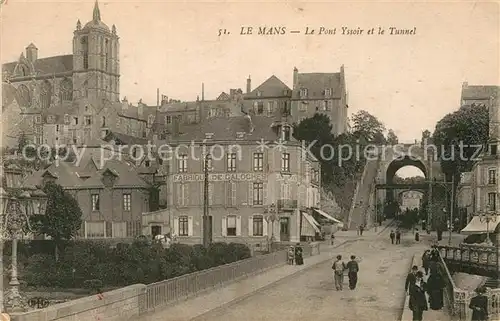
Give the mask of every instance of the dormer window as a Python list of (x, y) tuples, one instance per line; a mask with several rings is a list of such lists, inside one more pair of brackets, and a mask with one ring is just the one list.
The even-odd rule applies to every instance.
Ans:
[(326, 88), (324, 92), (325, 93), (325, 97), (331, 97), (332, 93), (332, 89), (330, 88)]
[(282, 137), (281, 137), (283, 141), (288, 141), (290, 140), (291, 130), (290, 126), (285, 125), (285, 126), (282, 127)]
[(205, 138), (208, 139), (212, 139), (214, 135), (214, 133), (205, 133)]
[(308, 95), (308, 90), (307, 88), (303, 88), (301, 89), (300, 90), (300, 98), (306, 98)]
[(236, 134), (236, 138), (239, 139), (243, 139), (245, 134), (245, 132), (237, 132)]
[(257, 91), (257, 96), (260, 97), (262, 96), (262, 92), (261, 91)]

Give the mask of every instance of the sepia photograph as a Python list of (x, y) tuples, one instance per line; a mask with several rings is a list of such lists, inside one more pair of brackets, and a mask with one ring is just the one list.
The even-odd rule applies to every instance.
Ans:
[(363, 321), (500, 321), (500, 49), (500, 1), (257, 1), (0, 0), (0, 60), (2, 67), (0, 130), (0, 321), (266, 321), (270, 320)]

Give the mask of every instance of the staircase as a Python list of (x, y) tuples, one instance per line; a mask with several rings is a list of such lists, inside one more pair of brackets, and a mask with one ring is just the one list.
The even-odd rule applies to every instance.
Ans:
[(375, 182), (377, 177), (380, 164), (380, 158), (375, 160), (367, 160), (361, 178), (357, 185), (353, 198), (348, 218), (348, 227), (350, 230), (358, 228), (361, 224), (370, 224), (371, 222), (366, 222), (366, 216), (368, 212), (373, 210), (369, 208), (371, 204), (375, 205), (376, 200), (374, 197)]
[(483, 284), (484, 286), (492, 289), (499, 288), (499, 280), (498, 280), (495, 278), (488, 278)]

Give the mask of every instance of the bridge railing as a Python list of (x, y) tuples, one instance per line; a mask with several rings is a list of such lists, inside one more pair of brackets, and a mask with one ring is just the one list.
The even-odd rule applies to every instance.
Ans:
[[(248, 259), (181, 276), (147, 285), (146, 292), (140, 300), (139, 310), (139, 314), (143, 314), (176, 302), (180, 300), (195, 296), (206, 290), (212, 289), (263, 271), (267, 269), (287, 264), (287, 250), (282, 250), (272, 253), (253, 257)], [(316, 255), (320, 253), (319, 243), (311, 243), (307, 244), (302, 244), (304, 257)]]
[(471, 244), (463, 244), (459, 247), (441, 246), (438, 247), (443, 258), (450, 269), (455, 270), (460, 269), (460, 272), (475, 274), (493, 277), (498, 277), (498, 251), (495, 246), (491, 246)]
[[(496, 266), (496, 262), (493, 262), (491, 258), (497, 254), (493, 255), (491, 248), (483, 246), (463, 244), (461, 247), (438, 246), (440, 254), (439, 258), (440, 260), (439, 269), (445, 280), (445, 296), (450, 312), (454, 320), (465, 321), (470, 320), (471, 312), (469, 308), (470, 300), (474, 295), (474, 291), (465, 290), (457, 287), (452, 277), (452, 274), (448, 266), (453, 262), (467, 263), (471, 262), (479, 265)], [(498, 320), (500, 313), (500, 289), (488, 289), (486, 295), (488, 298), (488, 311), (490, 316), (489, 320)]]

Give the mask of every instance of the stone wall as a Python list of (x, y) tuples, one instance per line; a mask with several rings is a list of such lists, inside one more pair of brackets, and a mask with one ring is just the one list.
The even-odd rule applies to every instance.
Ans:
[(110, 321), (124, 321), (133, 319), (139, 315), (139, 299), (146, 290), (146, 286), (141, 284), (136, 284), (130, 286), (103, 293), (101, 299), (96, 295), (82, 298), (59, 304), (54, 305), (44, 309), (32, 311), (27, 313), (11, 314), (11, 321), (91, 321), (95, 320)]

